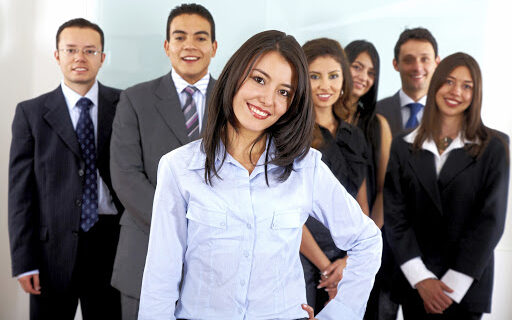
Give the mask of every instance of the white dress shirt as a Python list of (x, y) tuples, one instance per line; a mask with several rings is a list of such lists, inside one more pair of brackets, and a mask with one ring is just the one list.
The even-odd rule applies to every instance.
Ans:
[[(415, 101), (411, 98), (401, 89), (399, 90), (400, 106), (401, 104), (402, 123), (404, 129), (410, 116), (411, 111), (409, 107), (407, 107), (408, 104), (413, 103), (421, 103), (424, 107), (426, 104), (426, 95), (421, 98), (417, 101)], [(424, 108), (425, 107), (421, 108), (417, 114), (418, 123), (420, 123), (423, 115)]]
[[(451, 293), (446, 292), (444, 293), (454, 301), (460, 304), (460, 302), (469, 289), (474, 279), (471, 277), (455, 270), (449, 269), (443, 276), (441, 280), (454, 291)], [(406, 278), (412, 287), (415, 288), (418, 283), (426, 279), (438, 279), (425, 265), (421, 258), (422, 257), (415, 257), (402, 264), (400, 267)], [(430, 151), (434, 156), (436, 172), (438, 176), (451, 151), (455, 149), (463, 148), (465, 144), (471, 142), (464, 140), (460, 134), (452, 142), (442, 154), (440, 154), (434, 141), (429, 139), (428, 139), (423, 142), (422, 149)], [(412, 144), (417, 134), (418, 129), (415, 130), (403, 138), (405, 141)]]
[(188, 86), (195, 86), (198, 90), (194, 93), (192, 97), (195, 103), (198, 115), (199, 127), (199, 132), (201, 132), (203, 119), (205, 110), (207, 88), (209, 83), (210, 77), (209, 71), (205, 76), (192, 85), (186, 81), (173, 69), (171, 71), (171, 76), (177, 91), (181, 106), (183, 106), (187, 99), (187, 94), (183, 90)]
[[(317, 315), (318, 319), (352, 319), (362, 319), (375, 274), (380, 266), (382, 243), (380, 231), (372, 221), (363, 214), (358, 204), (346, 191), (323, 162), (319, 152), (312, 149), (304, 159), (294, 163), (294, 169), (286, 181), (278, 183), (277, 176), (282, 169), (272, 164), (268, 165), (269, 187), (265, 179), (264, 166), (265, 152), (261, 155), (256, 167), (250, 174), (241, 164), (228, 154), (219, 172), (221, 179), (214, 177), (212, 187), (204, 181), (205, 154), (200, 150), (201, 140), (197, 140), (173, 151), (161, 158), (158, 170), (158, 181), (154, 200), (149, 245), (143, 279), (139, 313), (139, 320), (148, 320), (184, 318), (189, 319), (295, 319), (308, 316), (300, 305), (306, 302), (305, 282), (299, 252), (303, 224), (310, 214), (328, 227), (337, 246), (348, 253), (349, 259), (336, 297)], [(222, 161), (223, 148), (222, 144), (215, 162), (218, 167)]]

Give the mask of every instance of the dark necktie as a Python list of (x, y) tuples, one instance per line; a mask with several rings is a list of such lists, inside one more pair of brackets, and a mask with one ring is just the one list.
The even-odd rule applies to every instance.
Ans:
[(96, 161), (96, 153), (94, 131), (94, 126), (89, 111), (93, 103), (87, 98), (81, 98), (76, 104), (80, 109), (80, 114), (76, 128), (76, 132), (82, 154), (82, 158), (85, 163), (85, 172), (83, 184), (83, 189), (81, 208), (82, 209), (80, 226), (83, 231), (88, 231), (98, 220), (98, 197), (97, 184)]
[(199, 137), (199, 122), (197, 110), (195, 102), (193, 98), (193, 94), (199, 89), (193, 86), (187, 86), (183, 91), (187, 94), (187, 99), (182, 109), (185, 117), (185, 123), (187, 130), (187, 134), (190, 139), (194, 140)]
[(417, 116), (419, 112), (423, 107), (424, 106), (420, 103), (410, 103), (406, 105), (410, 110), (410, 116), (405, 126), (406, 129), (412, 129), (416, 128), (419, 124), (419, 122)]

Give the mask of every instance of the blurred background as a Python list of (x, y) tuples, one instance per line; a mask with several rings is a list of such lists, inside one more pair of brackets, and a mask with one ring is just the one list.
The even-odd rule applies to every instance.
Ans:
[[(399, 75), (392, 67), (393, 49), (400, 33), (406, 28), (421, 26), (429, 29), (437, 40), (441, 58), (458, 51), (469, 53), (478, 61), (483, 72), (484, 90), (483, 118), (486, 125), (512, 135), (512, 110), (511, 99), (504, 96), (510, 90), (507, 75), (512, 75), (512, 64), (504, 60), (512, 51), (510, 37), (512, 22), (505, 2), (497, 0), (371, 0), (361, 1), (335, 0), (261, 0), (257, 1), (211, 0), (196, 1), (209, 9), (215, 19), (218, 51), (210, 66), (210, 72), (217, 78), (230, 55), (248, 38), (259, 31), (275, 29), (294, 35), (301, 44), (313, 38), (328, 37), (338, 40), (344, 46), (355, 39), (366, 39), (376, 46), (381, 58), (379, 99), (394, 94), (401, 86)], [(167, 17), (171, 9), (183, 2), (156, 0), (0, 0), (0, 150), (0, 320), (28, 319), (28, 297), (11, 276), (9, 246), (7, 230), (7, 178), (9, 149), (11, 138), (10, 128), (17, 103), (54, 89), (61, 80), (60, 71), (53, 57), (56, 30), (64, 22), (75, 17), (84, 17), (100, 25), (105, 34), (105, 50), (107, 58), (97, 78), (104, 84), (124, 89), (134, 84), (161, 76), (170, 71), (170, 63), (163, 49)], [(484, 320), (512, 319), (512, 306), (508, 289), (512, 287), (512, 273), (507, 272), (512, 264), (512, 221), (507, 219), (505, 233), (496, 250), (495, 283), (492, 314), (484, 316)], [(509, 215), (512, 203), (509, 192)], [(76, 319), (82, 319), (78, 313)]]

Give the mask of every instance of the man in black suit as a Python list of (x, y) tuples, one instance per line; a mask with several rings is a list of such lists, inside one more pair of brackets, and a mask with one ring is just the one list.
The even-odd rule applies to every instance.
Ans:
[(405, 129), (413, 129), (420, 123), (423, 112), (423, 107), (426, 101), (426, 96), (432, 75), (440, 61), (438, 54), (437, 42), (430, 32), (426, 29), (418, 27), (413, 29), (407, 29), (402, 32), (395, 46), (394, 51), (393, 67), (400, 73), (402, 87), (395, 95), (379, 100), (376, 107), (378, 113), (382, 114), (387, 120), (390, 126), (393, 137)]
[(121, 222), (121, 233), (111, 282), (121, 293), (123, 319), (137, 319), (142, 280), (148, 245), (153, 200), (157, 179), (157, 168), (161, 157), (172, 150), (198, 138), (206, 123), (207, 111), (206, 102), (212, 90), (215, 81), (208, 72), (208, 67), (216, 52), (215, 27), (212, 16), (205, 7), (195, 4), (184, 4), (172, 9), (168, 18), (164, 49), (171, 62), (172, 67), (171, 72), (157, 79), (133, 86), (122, 93), (113, 126), (111, 149), (111, 168), (113, 185), (125, 209)]
[(105, 58), (103, 33), (99, 26), (84, 19), (72, 19), (59, 27), (56, 37), (56, 49), (54, 55), (63, 75), (63, 81), (57, 89), (33, 99), (18, 104), (13, 122), (9, 169), (9, 229), (13, 276), (17, 277), (21, 286), (30, 296), (30, 319), (74, 319), (79, 299), (84, 319), (120, 319), (120, 293), (109, 284), (119, 233), (119, 214), (122, 208), (113, 191), (109, 170), (109, 147), (111, 128), (120, 91), (97, 83), (96, 76)]

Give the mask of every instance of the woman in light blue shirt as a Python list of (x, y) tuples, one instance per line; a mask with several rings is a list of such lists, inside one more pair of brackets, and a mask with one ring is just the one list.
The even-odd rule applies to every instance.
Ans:
[(362, 213), (356, 201), (348, 194), (321, 159), (321, 154), (310, 147), (314, 122), (307, 63), (300, 46), (293, 37), (278, 31), (265, 31), (250, 38), (228, 61), (217, 82), (209, 104), (209, 117), (203, 138), (173, 151), (163, 157), (159, 165), (148, 253), (143, 280), (139, 319), (295, 319), (313, 316), (311, 308), (302, 304), (306, 302), (304, 278), (299, 255), (302, 227), (308, 216), (312, 216), (329, 228), (336, 245), (350, 256), (336, 297), (317, 315), (317, 319), (361, 319), (375, 274), (380, 265), (381, 245), (380, 231), (370, 219)]

